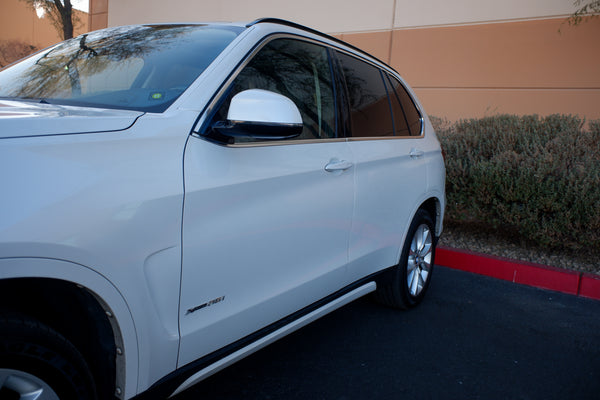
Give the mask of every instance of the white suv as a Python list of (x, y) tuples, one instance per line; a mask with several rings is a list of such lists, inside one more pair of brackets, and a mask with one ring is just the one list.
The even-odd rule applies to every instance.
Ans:
[(323, 315), (369, 293), (388, 305), (408, 309), (421, 301), (430, 282), (436, 242), (442, 230), (445, 173), (440, 146), (426, 114), (409, 87), (392, 68), (365, 53), (334, 38), (290, 22), (266, 18), (247, 24), (193, 24), (128, 26), (97, 31), (59, 44), (0, 71), (0, 394), (38, 394), (40, 399), (166, 398)]

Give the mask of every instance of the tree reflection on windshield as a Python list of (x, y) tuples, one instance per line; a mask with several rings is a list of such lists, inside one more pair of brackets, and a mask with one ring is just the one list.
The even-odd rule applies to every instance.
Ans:
[(241, 28), (201, 25), (147, 25), (143, 26), (113, 28), (87, 34), (64, 42), (46, 51), (33, 56), (0, 72), (0, 97), (53, 100), (60, 103), (82, 105), (99, 105), (114, 108), (121, 108), (151, 111), (162, 111), (178, 97), (237, 35)]

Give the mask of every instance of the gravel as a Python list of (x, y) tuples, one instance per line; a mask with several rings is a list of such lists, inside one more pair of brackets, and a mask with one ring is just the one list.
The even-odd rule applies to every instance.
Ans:
[(600, 275), (600, 250), (592, 249), (587, 252), (562, 251), (546, 249), (531, 243), (527, 243), (516, 236), (475, 226), (452, 224), (446, 224), (438, 245), (502, 257), (570, 270)]

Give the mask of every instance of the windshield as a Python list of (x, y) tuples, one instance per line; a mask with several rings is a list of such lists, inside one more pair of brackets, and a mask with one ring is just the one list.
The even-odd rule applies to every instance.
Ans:
[(146, 25), (142, 26), (111, 28), (82, 35), (59, 44), (0, 71), (0, 98), (25, 99), (47, 103), (134, 110), (152, 112), (162, 112), (180, 96), (188, 87), (241, 31), (239, 27), (212, 25)]

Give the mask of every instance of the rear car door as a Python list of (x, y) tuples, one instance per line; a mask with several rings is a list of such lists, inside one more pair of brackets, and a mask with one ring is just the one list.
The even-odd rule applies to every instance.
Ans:
[[(202, 130), (190, 138), (185, 151), (185, 200), (183, 221), (183, 262), (180, 319), (181, 340), (179, 364), (183, 365), (241, 339), (315, 302), (343, 286), (348, 258), (347, 250), (353, 207), (353, 170), (350, 150), (344, 138), (338, 138), (334, 81), (328, 48), (308, 41), (279, 37), (274, 37), (254, 52), (226, 84)], [(294, 139), (267, 142), (241, 138), (224, 138), (212, 134), (210, 126), (226, 119), (230, 100), (236, 94), (247, 89), (263, 89), (281, 94), (292, 100), (300, 110), (304, 127), (301, 135)]]
[(350, 116), (349, 143), (355, 162), (355, 210), (349, 250), (350, 267), (350, 279), (356, 279), (380, 269), (394, 265), (398, 262), (400, 249), (412, 217), (427, 190), (428, 185), (426, 153), (424, 146), (421, 115), (400, 81), (375, 65), (346, 53), (339, 52), (338, 58), (346, 84), (346, 96)]

